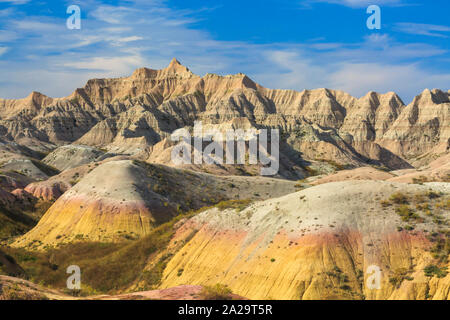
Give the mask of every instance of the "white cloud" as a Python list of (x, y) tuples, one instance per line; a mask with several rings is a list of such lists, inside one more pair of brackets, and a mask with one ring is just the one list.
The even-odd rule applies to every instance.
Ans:
[(115, 41), (120, 42), (129, 42), (141, 40), (145, 39), (143, 37), (135, 36), (130, 36), (128, 37), (127, 37), (115, 39)]
[(326, 68), (325, 68), (317, 63), (312, 58), (308, 57), (299, 50), (292, 49), (290, 50), (280, 50), (268, 51), (264, 53), (265, 59), (274, 67), (274, 70), (266, 70), (262, 73), (256, 74), (256, 77), (262, 81), (264, 85), (276, 88), (297, 89), (301, 90), (306, 89), (313, 89), (326, 86), (323, 81), (328, 76)]
[(0, 10), (0, 17), (4, 18), (5, 17), (11, 16), (14, 12), (14, 8), (8, 8)]
[(1, 30), (0, 31), (0, 42), (7, 42), (15, 40), (19, 36), (17, 36), (16, 32)]
[(307, 2), (312, 3), (325, 3), (341, 5), (354, 8), (360, 8), (367, 7), (370, 5), (396, 6), (404, 5), (405, 1), (401, 0), (310, 0)]
[(120, 6), (120, 7), (109, 6), (103, 5), (105, 6), (99, 6), (91, 15), (98, 20), (106, 22), (112, 24), (120, 24), (125, 18), (125, 17), (131, 13), (136, 13), (136, 10), (132, 8)]
[[(358, 43), (330, 43), (320, 39), (301, 44), (256, 44), (232, 41), (217, 41), (208, 33), (191, 27), (191, 23), (198, 20), (198, 14), (194, 12), (170, 10), (160, 1), (136, 1), (127, 8), (100, 5), (92, 0), (83, 21), (81, 30), (66, 30), (64, 18), (29, 17), (25, 20), (15, 17), (4, 20), (5, 30), (0, 31), (0, 42), (18, 53), (18, 60), (0, 61), (0, 97), (15, 98), (27, 96), (33, 89), (52, 96), (69, 95), (75, 88), (83, 86), (88, 79), (95, 78), (128, 76), (138, 67), (164, 68), (174, 56), (200, 76), (210, 72), (222, 74), (243, 72), (265, 87), (302, 90), (323, 87), (345, 90), (356, 96), (364, 95), (368, 91), (396, 91), (407, 101), (426, 87), (438, 87), (448, 90), (449, 73), (443, 70), (433, 71), (417, 61), (444, 57), (449, 52), (436, 46), (420, 43), (399, 43), (385, 34), (370, 35)], [(341, 4), (356, 5), (354, 1), (340, 1)]]
[(25, 4), (29, 2), (31, 0), (0, 0), (0, 3), (9, 3), (15, 5)]
[(404, 33), (437, 37), (447, 38), (449, 35), (444, 33), (450, 33), (450, 26), (434, 25), (429, 24), (409, 23), (398, 23), (394, 26), (396, 30)]
[(57, 30), (58, 29), (62, 30), (65, 29), (65, 25), (58, 24), (50, 22), (44, 22), (37, 19), (26, 19), (24, 20), (15, 20), (11, 21), (15, 28), (20, 30), (27, 31), (35, 33), (43, 33)]
[(380, 36), (376, 38), (369, 38), (364, 42), (357, 45), (350, 45), (341, 44), (333, 46), (332, 50), (312, 50), (308, 47), (300, 47), (266, 52), (264, 64), (273, 66), (272, 68), (255, 74), (255, 80), (260, 80), (261, 84), (272, 88), (307, 89), (321, 88), (323, 87), (345, 91), (357, 97), (363, 96), (370, 91), (384, 92), (395, 91), (407, 102), (426, 88), (440, 88), (448, 91), (450, 80), (450, 72), (437, 72), (426, 68), (418, 62), (420, 56), (437, 57), (447, 52), (428, 45), (418, 44), (400, 44), (387, 37)]
[(1, 56), (7, 52), (9, 48), (7, 47), (0, 47), (0, 56)]
[[(377, 63), (342, 63), (337, 66), (337, 70), (329, 75), (330, 87), (353, 92), (356, 96), (361, 96), (370, 91), (386, 92), (393, 91), (400, 92), (410, 100), (412, 96), (416, 95), (424, 89), (423, 85), (432, 75), (427, 73), (414, 64), (404, 65), (396, 65)], [(408, 79), (415, 79), (413, 86), (409, 83)]]
[(138, 68), (144, 66), (144, 61), (142, 57), (138, 55), (129, 55), (131, 56), (113, 57), (94, 57), (89, 59), (85, 59), (81, 61), (77, 61), (67, 62), (63, 63), (63, 67), (72, 68), (82, 70), (98, 70), (102, 72), (102, 73), (106, 72), (111, 75), (118, 74), (125, 74), (134, 68)]

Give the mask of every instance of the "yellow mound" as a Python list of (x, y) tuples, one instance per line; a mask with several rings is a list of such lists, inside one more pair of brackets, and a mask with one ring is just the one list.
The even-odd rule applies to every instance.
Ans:
[(36, 227), (14, 243), (15, 246), (34, 245), (50, 245), (84, 239), (97, 240), (111, 240), (123, 238), (135, 238), (148, 234), (152, 227), (162, 222), (167, 221), (176, 214), (176, 209), (161, 195), (150, 190), (154, 184), (154, 180), (148, 177), (145, 169), (128, 160), (123, 160), (104, 163), (85, 176), (80, 182), (58, 199), (42, 218)]
[(295, 182), (261, 177), (220, 177), (131, 160), (112, 160), (107, 162), (92, 164), (93, 171), (84, 174), (79, 182), (61, 196), (41, 219), (36, 227), (15, 242), (13, 246), (29, 246), (36, 249), (79, 240), (104, 241), (114, 241), (139, 238), (149, 233), (155, 226), (168, 221), (178, 213), (213, 205), (223, 200), (236, 199), (264, 199), (295, 192)]
[[(402, 192), (412, 198), (417, 194), (426, 194), (430, 188), (443, 193), (439, 201), (448, 200), (450, 186), (446, 184), (432, 184), (424, 186), (368, 181), (354, 181), (324, 184), (280, 198), (254, 204), (240, 212), (231, 210), (221, 211), (214, 209), (202, 213), (185, 224), (179, 232), (180, 238), (191, 231), (196, 234), (170, 261), (164, 273), (161, 288), (167, 288), (181, 284), (208, 285), (219, 283), (228, 285), (234, 293), (253, 299), (446, 299), (450, 298), (450, 275), (439, 278), (434, 275), (428, 276), (424, 275), (424, 268), (431, 265), (441, 268), (448, 266), (448, 262), (439, 263), (429, 251), (440, 236), (445, 242), (445, 234), (440, 234), (430, 244), (429, 235), (441, 228), (423, 213), (417, 212), (421, 219), (404, 222), (396, 212), (397, 205), (383, 206), (383, 201), (395, 193)], [(381, 285), (379, 289), (369, 289), (366, 284), (372, 272), (368, 268), (373, 265), (378, 266), (381, 272)], [(439, 209), (432, 213), (444, 220), (449, 218), (449, 210)]]

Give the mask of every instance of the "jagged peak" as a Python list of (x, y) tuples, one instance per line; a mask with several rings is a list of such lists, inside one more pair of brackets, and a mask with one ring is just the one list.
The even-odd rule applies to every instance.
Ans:
[(380, 104), (380, 98), (384, 95), (382, 95), (377, 92), (373, 91), (369, 91), (366, 95), (360, 98), (359, 101), (363, 103), (363, 105), (369, 104), (371, 108), (377, 108)]
[(372, 97), (377, 96), (377, 97), (381, 95), (377, 92), (375, 91), (369, 91), (366, 95), (366, 97), (370, 97), (368, 96)]
[(42, 97), (46, 98), (47, 96), (37, 91), (33, 91), (26, 97), (29, 99), (41, 98)]
[(177, 58), (174, 57), (171, 61), (168, 67), (171, 68), (169, 67), (181, 66), (182, 66), (182, 65)]
[(181, 64), (176, 58), (173, 58), (170, 63), (166, 68), (158, 70), (147, 68), (142, 68), (136, 69), (133, 73), (131, 77), (133, 79), (143, 79), (150, 78), (161, 79), (170, 76), (177, 75), (183, 77), (192, 77), (193, 73), (186, 67)]
[(322, 97), (322, 96), (330, 99), (335, 99), (335, 95), (333, 92), (333, 90), (326, 88), (318, 88), (314, 89), (306, 89), (302, 91), (305, 94), (309, 96), (314, 95), (317, 99), (318, 95)]
[(205, 78), (248, 78), (250, 79), (247, 75), (243, 73), (229, 74), (225, 75), (221, 75), (214, 73), (206, 73), (204, 77)]
[(400, 99), (401, 101), (401, 99), (396, 92), (390, 91), (384, 94), (385, 95), (396, 98), (396, 99)]
[(436, 89), (432, 89), (431, 92), (431, 94), (436, 95), (442, 95), (442, 94), (446, 95), (448, 93), (440, 89), (434, 88)]
[(395, 92), (391, 91), (385, 93), (381, 93), (374, 91), (369, 91), (366, 95), (360, 98), (361, 99), (376, 99), (381, 100), (379, 99), (384, 99), (389, 98), (387, 99), (393, 100), (391, 99), (402, 101), (401, 99)]
[(134, 71), (131, 77), (132, 78), (151, 78), (156, 76), (157, 71), (149, 68), (143, 67), (144, 68), (139, 68)]
[(53, 100), (53, 99), (41, 93), (36, 91), (32, 91), (24, 100), (28, 102), (26, 103), (30, 103), (37, 107), (39, 107), (44, 104), (48, 103), (48, 102)]
[(422, 93), (415, 97), (412, 103), (412, 104), (416, 104), (420, 102), (425, 103), (437, 104), (446, 103), (450, 102), (450, 98), (448, 94), (443, 91), (439, 89), (435, 89), (429, 90), (431, 89), (427, 88), (422, 91)]
[(359, 100), (366, 100), (368, 99), (372, 101), (377, 100), (383, 100), (387, 99), (391, 101), (397, 101), (399, 104), (404, 105), (404, 104), (402, 100), (398, 95), (398, 94), (392, 91), (390, 91), (385, 93), (381, 93), (374, 91), (369, 91), (366, 95), (360, 98)]
[(400, 96), (396, 93), (392, 91), (385, 93), (385, 96), (389, 97), (390, 102), (391, 101), (394, 101), (398, 103), (400, 107), (401, 106), (405, 106), (405, 104)]
[(186, 75), (184, 74), (192, 75), (192, 73), (188, 68), (183, 65), (175, 58), (173, 58), (167, 68), (164, 69), (160, 71), (164, 71), (171, 72), (181, 75)]
[(382, 93), (375, 91), (369, 91), (366, 95), (362, 97), (362, 99), (366, 98), (370, 98), (370, 97), (374, 98), (391, 97), (398, 97), (396, 93), (392, 91), (386, 92), (387, 93)]
[(217, 79), (231, 81), (236, 84), (240, 85), (243, 88), (247, 88), (256, 90), (258, 86), (254, 81), (245, 74), (241, 73), (225, 75), (224, 76), (213, 73), (208, 73), (201, 79), (208, 80), (213, 79)]

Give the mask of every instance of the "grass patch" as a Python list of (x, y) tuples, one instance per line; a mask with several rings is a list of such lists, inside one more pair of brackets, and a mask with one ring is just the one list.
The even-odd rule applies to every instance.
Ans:
[(393, 194), (392, 194), (390, 198), (389, 199), (392, 203), (397, 204), (408, 204), (409, 202), (408, 197), (404, 194), (400, 192), (398, 192)]
[(389, 277), (389, 282), (394, 286), (397, 288), (399, 288), (401, 284), (404, 280), (412, 281), (413, 279), (412, 277), (408, 276), (409, 272), (408, 270), (404, 268), (400, 268), (400, 269), (395, 270), (393, 274)]
[(402, 221), (407, 222), (411, 220), (412, 219), (416, 220), (420, 220), (422, 218), (413, 211), (408, 205), (401, 205), (395, 209), (396, 213), (401, 217)]
[(413, 179), (413, 184), (420, 184), (420, 185), (424, 183), (429, 182), (428, 178), (424, 176), (420, 176), (417, 178), (413, 178), (412, 181)]
[(437, 233), (433, 233), (429, 238), (429, 239), (433, 244), (431, 248), (430, 249), (431, 255), (432, 253), (433, 258), (440, 262), (447, 263), (450, 252), (450, 237), (447, 235), (444, 237)]
[(443, 278), (448, 274), (447, 269), (447, 267), (445, 267), (441, 268), (435, 265), (431, 264), (424, 268), (424, 272), (425, 276), (429, 277), (433, 277), (435, 276), (438, 278)]
[(313, 176), (317, 176), (321, 174), (319, 170), (315, 169), (310, 166), (307, 166), (303, 168), (307, 171), (308, 175), (312, 177)]
[(5, 252), (14, 258), (33, 282), (60, 289), (65, 289), (67, 276), (66, 270), (69, 265), (77, 265), (81, 268), (82, 276), (82, 286), (81, 295), (89, 295), (99, 293), (111, 293), (126, 289), (136, 281), (143, 281), (148, 290), (159, 284), (162, 274), (172, 255), (168, 254), (158, 259), (151, 270), (143, 272), (146, 266), (157, 253), (164, 251), (175, 232), (174, 225), (183, 218), (191, 217), (193, 213), (183, 215), (179, 215), (171, 221), (156, 228), (147, 236), (137, 241), (117, 243), (83, 242), (64, 245), (54, 249), (50, 249), (44, 252), (31, 252), (24, 249), (6, 248)]
[(204, 286), (200, 294), (200, 297), (205, 300), (232, 300), (231, 293), (232, 295), (232, 291), (225, 285), (219, 284), (217, 284), (213, 286)]
[(216, 207), (221, 211), (223, 211), (227, 209), (235, 209), (239, 212), (240, 212), (247, 208), (252, 202), (252, 200), (247, 199), (245, 200), (229, 200), (220, 202), (216, 205), (214, 206)]
[(40, 170), (48, 176), (52, 176), (56, 175), (60, 173), (60, 172), (61, 171), (56, 168), (46, 164), (43, 162), (38, 160), (32, 159), (31, 162)]
[(430, 199), (437, 199), (441, 197), (442, 195), (438, 193), (433, 191), (430, 191), (426, 193), (426, 196)]

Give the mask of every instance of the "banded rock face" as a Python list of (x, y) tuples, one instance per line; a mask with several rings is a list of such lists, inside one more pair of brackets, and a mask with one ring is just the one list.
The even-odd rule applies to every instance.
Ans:
[[(143, 68), (137, 70), (129, 77), (110, 79), (94, 79), (68, 97), (53, 99), (35, 92), (24, 100), (0, 100), (0, 130), (6, 138), (44, 151), (57, 145), (73, 143), (95, 146), (116, 152), (136, 154), (148, 152), (153, 146), (166, 138), (177, 128), (192, 127), (195, 120), (200, 120), (207, 124), (216, 125), (239, 118), (246, 118), (257, 128), (271, 127), (281, 129), (285, 136), (290, 136), (289, 146), (295, 144), (308, 160), (325, 159), (344, 164), (348, 161), (353, 165), (362, 166), (373, 163), (395, 169), (411, 167), (405, 160), (415, 158), (427, 153), (447, 153), (449, 145), (449, 93), (438, 90), (425, 91), (406, 107), (395, 93), (380, 94), (371, 92), (358, 100), (345, 92), (326, 89), (307, 90), (301, 91), (267, 89), (257, 84), (243, 74), (224, 76), (209, 74), (201, 77), (194, 74), (174, 59), (167, 68), (159, 70)], [(309, 132), (311, 127), (328, 134), (310, 134), (298, 137), (297, 131)], [(312, 150), (321, 148), (322, 156)]]
[[(392, 299), (450, 299), (450, 274), (442, 278), (426, 277), (424, 267), (437, 262), (429, 251), (432, 244), (427, 236), (441, 227), (429, 218), (416, 222), (403, 222), (393, 207), (383, 208), (382, 201), (399, 191), (410, 196), (425, 194), (430, 190), (443, 193), (442, 197), (448, 200), (450, 195), (449, 184), (430, 184), (423, 186), (384, 182), (364, 181), (347, 182), (327, 183), (279, 198), (256, 203), (241, 212), (230, 210), (221, 212), (216, 209), (206, 211), (188, 221), (178, 231), (174, 241), (184, 238), (186, 234), (195, 233), (194, 237), (169, 262), (163, 276), (162, 288), (186, 283), (200, 285), (220, 283), (228, 285), (234, 292), (252, 299)], [(381, 269), (381, 288), (373, 291), (365, 285), (372, 272), (366, 273), (369, 267), (375, 265)], [(449, 218), (449, 210), (441, 210), (444, 220)], [(414, 225), (414, 231), (404, 230), (409, 223)], [(449, 265), (444, 259), (444, 267)]]
[[(257, 177), (221, 177), (184, 170), (180, 170), (133, 160), (107, 159), (102, 164), (98, 163), (86, 172), (80, 168), (72, 169), (71, 173), (79, 172), (80, 181), (65, 191), (43, 216), (36, 227), (15, 242), (14, 246), (38, 249), (63, 243), (83, 240), (112, 242), (139, 238), (145, 236), (155, 227), (170, 220), (180, 212), (212, 205), (224, 200), (235, 199), (263, 199), (295, 192), (295, 182), (290, 181)], [(38, 191), (47, 191), (45, 182), (27, 187), (27, 191), (38, 197)], [(55, 184), (65, 177), (53, 178)]]
[(369, 92), (368, 94), (355, 102), (349, 109), (343, 125), (340, 129), (341, 132), (345, 132), (351, 134), (355, 140), (364, 142), (365, 141), (374, 141), (378, 138), (382, 137), (387, 130), (398, 117), (404, 107), (402, 100), (393, 92), (381, 95), (374, 92)]
[[(204, 285), (227, 284), (237, 294), (253, 299), (449, 299), (450, 277), (425, 276), (423, 269), (437, 263), (440, 269), (448, 266), (448, 261), (438, 263), (430, 250), (438, 239), (429, 236), (435, 232), (442, 238), (449, 218), (450, 91), (426, 90), (406, 106), (394, 92), (380, 94), (372, 92), (358, 99), (342, 91), (323, 89), (296, 91), (264, 88), (243, 74), (223, 76), (210, 74), (200, 77), (174, 59), (167, 68), (160, 70), (141, 68), (128, 77), (112, 79), (93, 79), (66, 98), (50, 98), (35, 92), (25, 99), (0, 101), (0, 203), (8, 208), (40, 202), (55, 202), (31, 231), (16, 239), (12, 246), (39, 250), (82, 240), (112, 242), (142, 238), (181, 212), (212, 206), (191, 219), (177, 223), (177, 232), (169, 247), (173, 255), (163, 273), (161, 289), (185, 285)], [(299, 182), (259, 177), (260, 165), (188, 165), (172, 168), (171, 153), (176, 143), (170, 140), (171, 133), (178, 128), (192, 129), (195, 121), (202, 121), (204, 129), (281, 129), (279, 178), (298, 179), (307, 178), (314, 170), (328, 173), (345, 167), (356, 168), (321, 177), (315, 177)], [(382, 203), (395, 192), (426, 198), (429, 191), (437, 192), (439, 198), (426, 200), (433, 211), (431, 216), (417, 207), (411, 207), (418, 216), (407, 222), (401, 220), (395, 205), (386, 206)], [(366, 287), (367, 269), (374, 264), (382, 271), (381, 289), (372, 291)], [(257, 201), (245, 210), (219, 210), (218, 202), (231, 199)], [(10, 216), (0, 212), (0, 218), (9, 223)], [(29, 225), (15, 232), (14, 236), (27, 230)], [(298, 189), (315, 185), (311, 188), (295, 193)], [(428, 179), (443, 183), (426, 183)]]
[(107, 154), (100, 150), (90, 147), (79, 145), (66, 145), (68, 146), (63, 146), (56, 149), (46, 156), (42, 161), (48, 165), (56, 168), (61, 171), (62, 171), (78, 167), (88, 163), (97, 162), (102, 160), (106, 158), (114, 156), (113, 154)]
[(70, 242), (78, 239), (103, 240), (109, 238), (120, 237), (119, 232), (125, 232), (129, 235), (141, 236), (148, 234), (153, 226), (162, 221), (167, 221), (176, 214), (176, 210), (172, 204), (163, 205), (167, 200), (160, 195), (149, 190), (146, 184), (151, 181), (146, 175), (143, 169), (134, 165), (129, 161), (124, 160), (104, 163), (85, 176), (81, 181), (59, 198), (41, 219), (38, 225), (17, 242), (17, 246), (27, 244), (35, 240), (45, 244), (53, 244), (59, 242)]
[(385, 134), (379, 140), (381, 145), (395, 153), (407, 159), (414, 158), (427, 153), (434, 148), (436, 149), (440, 148), (440, 152), (447, 153), (450, 151), (450, 94), (436, 89), (431, 91), (427, 89), (414, 99), (412, 103), (407, 106)]

